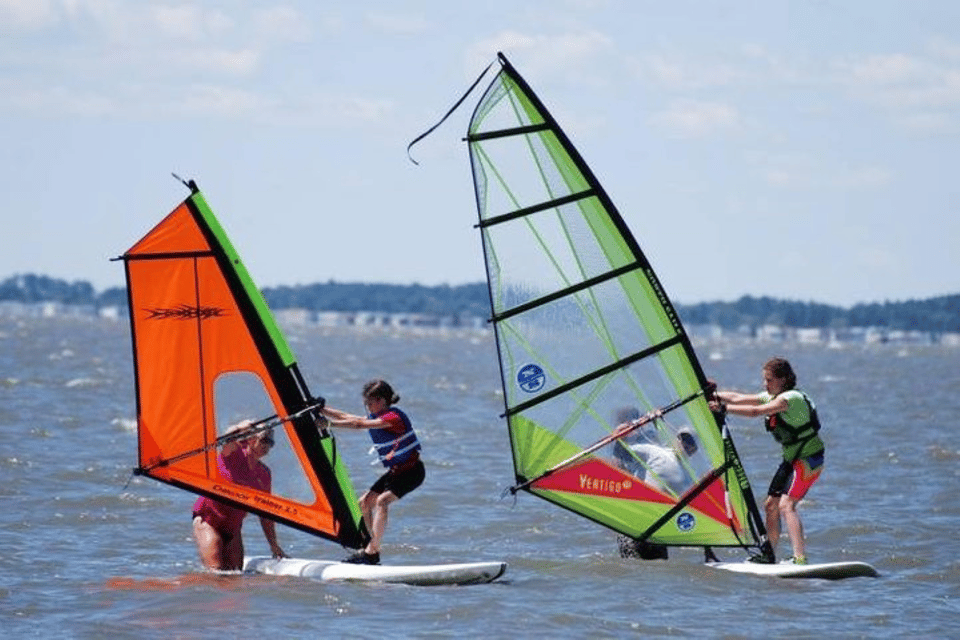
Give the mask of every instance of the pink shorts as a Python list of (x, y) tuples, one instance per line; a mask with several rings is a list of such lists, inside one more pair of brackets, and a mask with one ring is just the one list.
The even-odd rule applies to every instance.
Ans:
[(798, 460), (793, 463), (793, 478), (787, 493), (789, 497), (795, 500), (799, 500), (803, 498), (811, 487), (819, 478), (824, 468), (823, 457), (819, 455), (819, 464), (816, 466), (811, 466), (811, 460), (815, 460), (817, 456), (810, 458)]

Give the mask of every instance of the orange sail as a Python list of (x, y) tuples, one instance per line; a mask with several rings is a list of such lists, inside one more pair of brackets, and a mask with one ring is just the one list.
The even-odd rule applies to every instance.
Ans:
[[(313, 401), (292, 353), (263, 298), (194, 182), (188, 183), (193, 193), (123, 255), (126, 273), (136, 382), (139, 460), (138, 473), (355, 548), (361, 546), (366, 535), (352, 485), (340, 459), (332, 435), (316, 426), (310, 408)], [(276, 424), (276, 446), (266, 461), (275, 477), (271, 494), (224, 480), (217, 471), (217, 450), (229, 425), (245, 418)]]

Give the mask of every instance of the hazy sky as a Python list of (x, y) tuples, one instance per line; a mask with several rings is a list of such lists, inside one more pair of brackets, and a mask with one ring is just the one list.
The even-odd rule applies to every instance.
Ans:
[(124, 284), (122, 263), (108, 261), (126, 250), (188, 194), (169, 174), (196, 179), (260, 286), (321, 282), (466, 283), (484, 278), (467, 150), (462, 138), (484, 83), (446, 123), (412, 150), (419, 167), (407, 160), (406, 144), (437, 121), (500, 50), (504, 52), (557, 118), (620, 210), (675, 302), (731, 300), (747, 293), (843, 305), (960, 293), (960, 3), (953, 0), (709, 1), (583, 0), (247, 1), (0, 0), (0, 279), (27, 272), (92, 282), (97, 289)]

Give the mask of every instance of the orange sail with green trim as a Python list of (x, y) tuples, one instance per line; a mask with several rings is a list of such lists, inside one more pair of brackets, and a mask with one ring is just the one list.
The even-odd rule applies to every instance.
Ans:
[[(352, 485), (339, 458), (333, 436), (317, 426), (310, 410), (314, 402), (288, 345), (263, 298), (203, 196), (191, 180), (192, 194), (122, 256), (125, 266), (135, 368), (139, 462), (137, 473), (235, 506), (354, 548), (361, 545), (366, 535)], [(264, 427), (273, 427), (277, 445), (263, 461), (272, 469), (273, 489), (269, 494), (227, 481), (218, 473), (217, 450), (229, 426), (243, 419), (259, 420)]]

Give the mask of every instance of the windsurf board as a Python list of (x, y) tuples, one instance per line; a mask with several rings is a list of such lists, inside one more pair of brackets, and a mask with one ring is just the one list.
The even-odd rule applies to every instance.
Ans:
[(277, 559), (267, 556), (245, 557), (244, 571), (270, 575), (303, 577), (323, 581), (342, 581), (399, 583), (421, 586), (448, 585), (465, 585), (489, 583), (500, 577), (506, 570), (506, 562), (483, 562), (425, 565), (371, 565), (353, 564), (329, 560), (288, 558)]
[(709, 562), (706, 566), (740, 573), (787, 578), (815, 578), (832, 580), (855, 577), (878, 577), (879, 573), (873, 566), (867, 563), (854, 561), (823, 563), (800, 565), (789, 563), (766, 564), (743, 561), (744, 562)]

